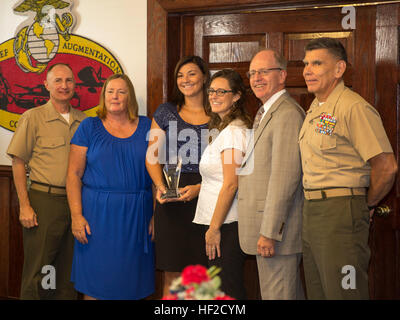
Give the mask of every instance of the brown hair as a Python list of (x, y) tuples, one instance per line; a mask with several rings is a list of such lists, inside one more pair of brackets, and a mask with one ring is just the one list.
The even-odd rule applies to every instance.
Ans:
[[(245, 107), (246, 97), (246, 89), (244, 85), (243, 81), (239, 73), (232, 69), (224, 69), (215, 73), (211, 78), (210, 83), (217, 78), (223, 78), (227, 80), (231, 89), (233, 94), (239, 94), (240, 98), (234, 103), (229, 112), (222, 120), (218, 114), (211, 112), (211, 118), (209, 124), (209, 130), (216, 128), (221, 131), (231, 123), (234, 119), (241, 119), (248, 129), (252, 127), (252, 120)], [(209, 109), (211, 110), (211, 107), (207, 98), (207, 104)]]
[(107, 78), (107, 79), (103, 85), (101, 92), (99, 103), (99, 107), (97, 111), (97, 115), (98, 115), (100, 119), (105, 119), (107, 115), (107, 110), (105, 104), (105, 94), (107, 86), (110, 81), (117, 79), (123, 79), (128, 87), (128, 95), (127, 108), (128, 118), (131, 120), (135, 120), (138, 116), (138, 104), (136, 98), (135, 91), (132, 83), (128, 76), (124, 74), (114, 74)]
[(185, 65), (189, 63), (193, 63), (193, 64), (197, 65), (203, 74), (205, 79), (205, 82), (203, 86), (203, 104), (205, 107), (206, 114), (209, 114), (210, 110), (207, 110), (207, 106), (206, 102), (208, 97), (206, 90), (209, 84), (210, 75), (208, 67), (205, 61), (201, 57), (197, 56), (186, 56), (179, 60), (175, 68), (174, 73), (174, 86), (172, 94), (172, 98), (171, 101), (177, 105), (179, 110), (183, 105), (185, 101), (185, 97), (179, 89), (177, 83), (178, 74), (181, 68)]

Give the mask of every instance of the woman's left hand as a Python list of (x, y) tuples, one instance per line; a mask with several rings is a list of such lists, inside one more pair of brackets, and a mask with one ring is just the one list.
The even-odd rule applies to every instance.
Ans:
[(208, 256), (209, 260), (213, 260), (217, 257), (221, 257), (220, 247), (221, 235), (220, 230), (218, 229), (213, 229), (209, 228), (206, 233), (205, 235), (206, 249), (206, 255)]
[(188, 185), (182, 188), (179, 188), (180, 197), (176, 199), (179, 201), (184, 201), (182, 202), (190, 201), (197, 197), (198, 197), (200, 190), (200, 184), (196, 184), (198, 185)]

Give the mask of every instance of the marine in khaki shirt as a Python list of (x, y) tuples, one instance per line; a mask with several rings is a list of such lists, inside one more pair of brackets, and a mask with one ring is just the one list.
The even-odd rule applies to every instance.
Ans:
[(21, 117), (18, 123), (18, 129), (15, 133), (7, 150), (9, 155), (18, 157), (28, 164), (30, 171), (30, 180), (51, 185), (65, 187), (70, 141), (80, 123), (85, 117), (83, 113), (70, 107), (69, 116), (69, 122), (56, 110), (51, 101), (45, 104), (45, 105), (28, 110)]
[(377, 111), (360, 96), (348, 88), (340, 81), (325, 102), (320, 103), (317, 98), (311, 104), (299, 135), (299, 141), (302, 152), (303, 180), (304, 189), (320, 189), (332, 187), (349, 187), (356, 188), (369, 186), (371, 167), (368, 160), (382, 153), (394, 153), (387, 137), (380, 117)]
[[(304, 194), (305, 198), (303, 209), (303, 257), (307, 297), (311, 299), (368, 299), (368, 267), (370, 252), (368, 245), (369, 223), (375, 206), (391, 190), (397, 170), (397, 163), (378, 112), (359, 95), (345, 86), (342, 79), (347, 63), (347, 55), (343, 46), (338, 40), (330, 38), (320, 38), (310, 41), (305, 48), (304, 69), (303, 74), (309, 92), (314, 93), (316, 98), (308, 111), (299, 136), (299, 142), (302, 161)], [(355, 269), (354, 285), (349, 288), (342, 287), (343, 271), (345, 265)]]
[[(70, 281), (74, 241), (71, 229), (71, 219), (66, 194), (65, 187), (70, 141), (81, 121), (86, 117), (82, 112), (71, 107), (70, 102), (74, 94), (75, 82), (72, 70), (67, 64), (55, 64), (49, 68), (44, 84), (50, 95), (50, 101), (42, 106), (33, 108), (25, 112), (21, 117), (16, 131), (6, 152), (12, 157), (12, 165), (14, 181), (18, 195), (20, 211), (19, 219), (23, 227), (24, 262), (21, 285), (21, 299), (77, 299), (77, 294)], [(49, 288), (43, 286), (42, 279), (46, 274), (42, 272), (44, 266), (50, 266), (54, 268), (55, 280), (55, 287)], [(31, 188), (27, 189), (26, 165), (30, 170)]]

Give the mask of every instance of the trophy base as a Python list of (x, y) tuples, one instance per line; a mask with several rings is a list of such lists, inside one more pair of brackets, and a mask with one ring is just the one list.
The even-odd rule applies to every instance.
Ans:
[(176, 190), (168, 189), (165, 194), (163, 194), (161, 195), (161, 199), (166, 199), (179, 198), (180, 196), (179, 192)]

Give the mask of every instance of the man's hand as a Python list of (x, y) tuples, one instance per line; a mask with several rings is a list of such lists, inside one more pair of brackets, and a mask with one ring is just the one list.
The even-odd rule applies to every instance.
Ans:
[(28, 196), (27, 185), (27, 180), (24, 160), (15, 156), (14, 155), (12, 162), (12, 166), (14, 182), (16, 189), (18, 197), (20, 209), (20, 213), (19, 218), (21, 225), (26, 228), (30, 228), (38, 226), (37, 216), (35, 212), (31, 206), (30, 201)]
[(274, 248), (275, 244), (275, 240), (262, 236), (261, 235), (257, 243), (257, 253), (261, 255), (263, 257), (270, 258), (274, 256), (275, 254), (275, 250)]
[(372, 222), (373, 214), (374, 216), (375, 209), (372, 209), (372, 211), (371, 209), (369, 213), (370, 217), (370, 224)]
[(20, 212), (19, 219), (22, 226), (26, 228), (30, 228), (38, 226), (37, 217), (37, 216), (33, 209), (30, 205), (26, 205), (28, 206), (24, 206), (20, 207)]

